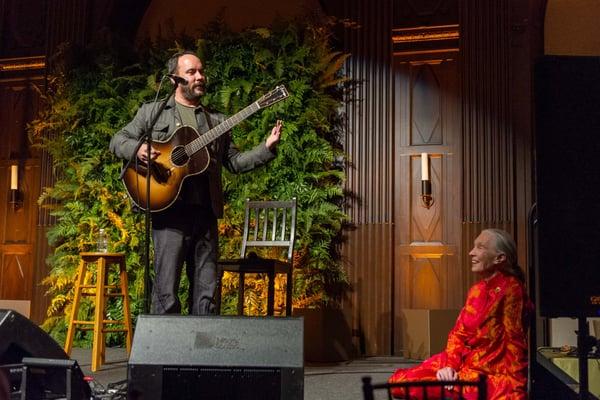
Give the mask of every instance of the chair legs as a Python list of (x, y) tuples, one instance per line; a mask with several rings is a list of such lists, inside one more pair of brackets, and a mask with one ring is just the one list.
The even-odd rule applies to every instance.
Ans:
[(273, 271), (272, 271), (268, 273), (268, 283), (267, 304), (267, 315), (271, 315), (270, 316), (274, 315), (274, 285), (275, 275)]
[(214, 297), (213, 295), (215, 306), (215, 311), (214, 311), (216, 315), (220, 315), (221, 313), (221, 295), (222, 287), (223, 271), (219, 268), (217, 266), (217, 279), (216, 283)]
[(244, 285), (245, 279), (245, 273), (243, 272), (239, 272), (238, 277), (238, 293), (237, 312), (239, 316), (243, 316), (244, 314), (244, 300), (245, 290)]
[[(266, 272), (268, 281), (267, 294), (267, 316), (274, 316), (275, 302), (275, 281), (276, 273), (273, 271)], [(244, 316), (245, 280), (246, 273), (236, 270), (228, 272), (234, 272), (238, 274), (237, 305), (237, 316)], [(216, 315), (221, 314), (222, 292), (222, 286), (224, 270), (220, 268), (217, 271), (217, 280), (216, 291), (214, 296)], [(293, 290), (292, 275), (291, 271), (286, 273), (287, 280), (286, 287), (285, 316), (292, 316), (292, 294)]]
[(293, 276), (292, 271), (290, 271), (285, 275), (287, 275), (286, 288), (286, 317), (291, 317), (292, 315), (292, 306), (293, 284)]

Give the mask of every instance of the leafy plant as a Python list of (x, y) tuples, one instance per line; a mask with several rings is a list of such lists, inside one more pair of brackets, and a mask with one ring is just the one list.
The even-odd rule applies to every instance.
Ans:
[[(346, 217), (342, 209), (344, 172), (342, 166), (343, 156), (336, 126), (340, 104), (339, 84), (344, 81), (339, 72), (347, 55), (331, 51), (328, 26), (312, 22), (249, 30), (239, 33), (229, 32), (217, 23), (210, 25), (199, 39), (181, 38), (174, 44), (146, 43), (133, 55), (107, 42), (104, 48), (62, 52), (55, 64), (58, 68), (51, 78), (45, 97), (48, 106), (30, 128), (32, 138), (52, 155), (56, 171), (61, 173), (53, 187), (45, 188), (39, 203), (51, 208), (58, 221), (49, 231), (48, 240), (55, 250), (48, 260), (52, 271), (45, 281), (52, 299), (44, 326), (57, 338), (63, 337), (73, 294), (73, 285), (79, 252), (93, 250), (95, 233), (104, 227), (111, 239), (111, 250), (126, 253), (130, 278), (133, 314), (138, 315), (143, 306), (143, 217), (132, 210), (119, 178), (121, 162), (108, 151), (108, 144), (113, 134), (130, 120), (141, 103), (152, 99), (157, 89), (157, 75), (147, 71), (164, 71), (164, 61), (174, 52), (185, 48), (195, 50), (204, 61), (208, 78), (207, 94), (201, 99), (205, 105), (226, 114), (233, 114), (279, 84), (285, 84), (290, 92), (290, 98), (254, 115), (233, 129), (234, 142), (243, 150), (262, 142), (277, 119), (284, 120), (284, 130), (276, 159), (267, 165), (248, 174), (236, 175), (224, 173), (224, 186), (226, 201), (225, 217), (220, 221), (220, 252), (223, 257), (234, 257), (238, 254), (245, 199), (298, 199), (297, 247), (295, 252), (294, 303), (301, 306), (317, 306), (332, 301), (346, 287), (346, 278), (334, 246)], [(246, 302), (252, 314), (263, 312), (267, 289), (262, 279), (250, 280)], [(229, 294), (236, 289), (232, 277), (224, 277), (224, 313), (233, 312), (236, 302)], [(80, 309), (80, 318), (92, 319), (92, 307), (88, 304)], [(277, 280), (278, 304), (283, 305), (284, 282)], [(118, 316), (123, 306), (117, 302), (109, 305), (108, 312)], [(115, 334), (114, 342), (123, 340)]]

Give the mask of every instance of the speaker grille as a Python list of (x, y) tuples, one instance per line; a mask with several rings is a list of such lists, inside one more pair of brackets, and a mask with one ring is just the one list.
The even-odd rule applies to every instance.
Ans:
[(251, 400), (275, 400), (280, 398), (281, 388), (281, 370), (277, 368), (239, 368), (185, 367), (163, 367), (163, 387), (162, 398), (179, 399), (184, 399), (188, 398), (212, 400), (230, 399)]
[(235, 317), (155, 316), (141, 315), (138, 320), (128, 367), (128, 383), (129, 398), (158, 399), (188, 399), (227, 400), (249, 399), (263, 400), (276, 399), (301, 400), (303, 396), (303, 318), (247, 317)]

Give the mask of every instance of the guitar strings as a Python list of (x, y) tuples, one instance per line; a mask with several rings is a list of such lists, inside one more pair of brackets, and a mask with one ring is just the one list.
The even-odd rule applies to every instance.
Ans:
[(260, 107), (256, 101), (242, 110), (237, 114), (223, 122), (219, 125), (208, 132), (182, 147), (178, 147), (172, 152), (171, 159), (174, 165), (182, 165), (195, 153), (206, 146), (215, 139), (219, 137), (223, 133), (229, 130), (240, 122), (260, 109)]

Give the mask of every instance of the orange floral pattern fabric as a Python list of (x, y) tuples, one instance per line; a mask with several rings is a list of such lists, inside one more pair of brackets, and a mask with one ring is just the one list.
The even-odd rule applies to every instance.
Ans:
[[(389, 382), (399, 382), (429, 380), (436, 380), (436, 371), (444, 367), (451, 367), (457, 371), (459, 380), (477, 380), (479, 373), (488, 376), (488, 400), (517, 400), (526, 399), (527, 371), (528, 362), (527, 353), (527, 322), (533, 307), (527, 297), (524, 285), (516, 277), (498, 273), (488, 281), (482, 280), (472, 286), (468, 293), (466, 303), (449, 335), (445, 351), (435, 355), (415, 367), (397, 370), (390, 378)], [(464, 399), (476, 399), (477, 392), (476, 388), (464, 387)], [(440, 389), (428, 389), (428, 399), (440, 399)], [(411, 399), (423, 398), (422, 389), (411, 389), (409, 394)], [(397, 398), (405, 395), (403, 389), (398, 388), (391, 393)]]

